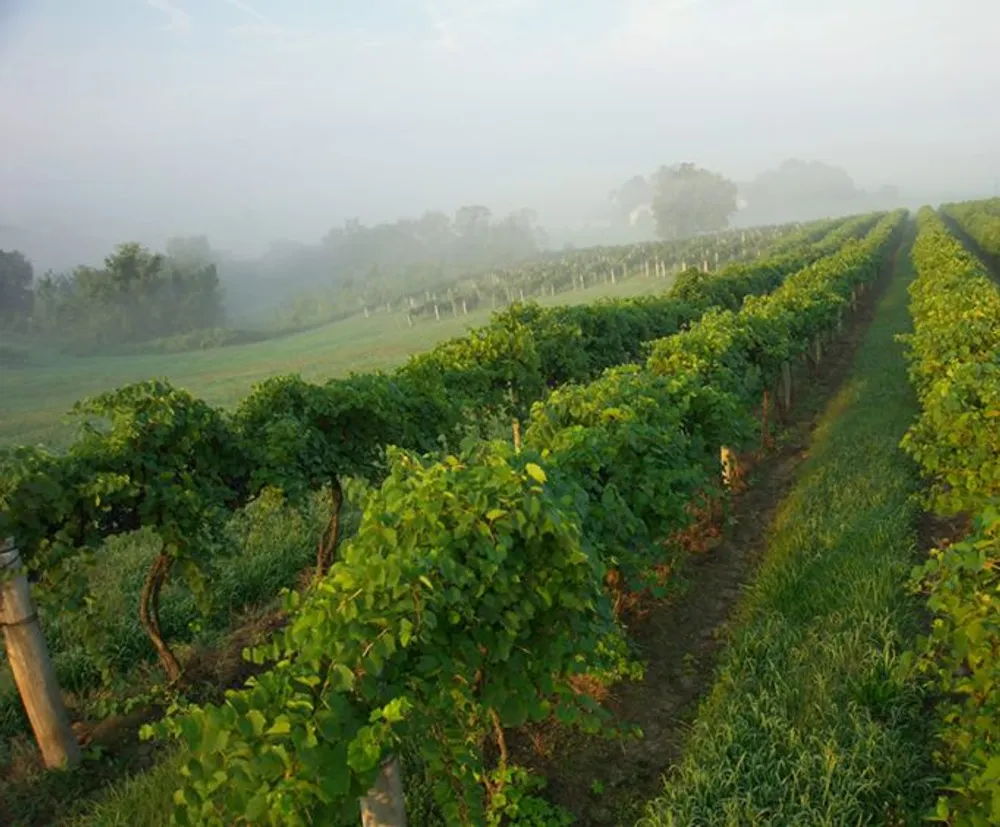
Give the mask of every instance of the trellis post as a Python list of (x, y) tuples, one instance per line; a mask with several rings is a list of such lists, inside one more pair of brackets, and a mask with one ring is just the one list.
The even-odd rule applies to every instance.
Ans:
[(363, 827), (406, 827), (405, 805), (403, 787), (402, 773), (398, 756), (391, 756), (381, 765), (373, 787), (364, 798), (360, 799), (361, 818)]
[(72, 731), (67, 711), (59, 688), (20, 555), (12, 540), (0, 541), (0, 623), (3, 629), (7, 658), (44, 762), (47, 767), (72, 767), (79, 763), (81, 756), (80, 748)]

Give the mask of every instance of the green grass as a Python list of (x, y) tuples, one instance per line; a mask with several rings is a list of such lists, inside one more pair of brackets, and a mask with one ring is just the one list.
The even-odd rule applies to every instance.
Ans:
[(101, 798), (87, 809), (75, 815), (67, 817), (57, 823), (65, 827), (168, 827), (173, 806), (172, 797), (180, 779), (181, 753), (173, 752), (166, 754), (150, 772), (132, 774), (110, 788)]
[(917, 412), (896, 334), (908, 329), (905, 288), (912, 275), (901, 253), (899, 267), (856, 356), (852, 375), (826, 409), (795, 487), (780, 508), (759, 575), (742, 604), (733, 640), (721, 663), (714, 688), (700, 709), (681, 763), (666, 780), (664, 795), (649, 806), (643, 827), (715, 825), (771, 825), (783, 827), (918, 823), (929, 799), (929, 753), (918, 691), (893, 675), (901, 654), (919, 629), (918, 603), (904, 585), (917, 555), (915, 471), (896, 446)]
[[(149, 354), (129, 356), (75, 357), (60, 356), (51, 350), (38, 350), (30, 354), (26, 368), (0, 368), (0, 445), (45, 443), (59, 447), (72, 437), (73, 425), (67, 414), (77, 400), (133, 382), (161, 376), (217, 405), (233, 405), (246, 394), (253, 383), (275, 374), (298, 373), (312, 381), (397, 366), (412, 354), (428, 349), (438, 342), (461, 334), (470, 327), (487, 323), (491, 310), (479, 310), (457, 318), (443, 311), (441, 321), (419, 321), (409, 328), (404, 315), (377, 313), (367, 319), (359, 315), (309, 331), (257, 343), (176, 354)], [(614, 285), (596, 285), (585, 290), (544, 297), (539, 302), (544, 305), (589, 303), (603, 297), (624, 297), (662, 292), (669, 286), (670, 280), (636, 277)]]

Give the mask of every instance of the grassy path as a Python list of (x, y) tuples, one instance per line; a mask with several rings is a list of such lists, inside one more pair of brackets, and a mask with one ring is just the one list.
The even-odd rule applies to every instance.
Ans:
[(849, 380), (828, 404), (792, 491), (784, 500), (770, 529), (763, 563), (739, 608), (731, 643), (722, 660), (713, 689), (700, 708), (680, 764), (671, 772), (661, 797), (650, 804), (642, 827), (677, 825), (774, 825), (778, 827), (917, 823), (928, 802), (928, 748), (918, 693), (892, 676), (899, 655), (918, 630), (920, 603), (905, 590), (918, 545), (915, 471), (896, 446), (917, 411), (896, 334), (908, 329), (906, 286), (912, 277), (907, 249), (900, 252), (894, 276), (860, 345)]

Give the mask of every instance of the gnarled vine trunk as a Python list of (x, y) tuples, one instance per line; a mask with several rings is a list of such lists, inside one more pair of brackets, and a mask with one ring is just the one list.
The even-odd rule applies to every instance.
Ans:
[(338, 478), (334, 477), (331, 481), (331, 487), (333, 502), (330, 520), (319, 542), (317, 551), (316, 570), (316, 579), (322, 577), (328, 570), (335, 558), (336, 549), (339, 541), (340, 527), (340, 517), (343, 500), (343, 490)]
[(140, 596), (140, 621), (155, 649), (171, 684), (176, 682), (181, 678), (182, 670), (178, 660), (161, 635), (159, 612), (159, 600), (162, 587), (168, 577), (173, 561), (172, 557), (162, 552), (157, 555), (148, 574)]

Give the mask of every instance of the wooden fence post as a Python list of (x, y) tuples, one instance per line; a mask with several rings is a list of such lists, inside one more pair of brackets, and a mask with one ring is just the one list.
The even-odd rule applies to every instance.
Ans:
[(392, 756), (381, 765), (374, 786), (360, 802), (361, 815), (363, 827), (406, 827), (405, 807), (401, 767), (397, 756)]
[(0, 541), (0, 616), (8, 660), (45, 765), (50, 768), (75, 766), (81, 759), (80, 748), (71, 729), (69, 718), (56, 678), (19, 553), (12, 540)]

